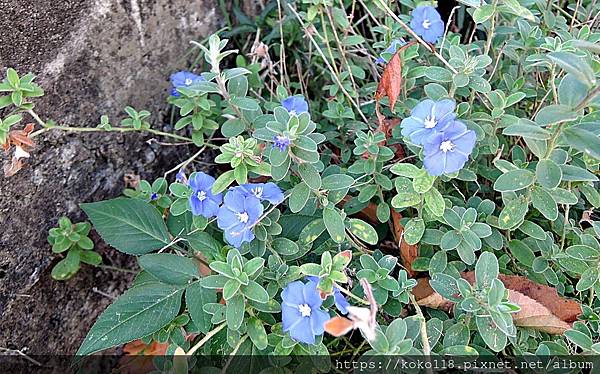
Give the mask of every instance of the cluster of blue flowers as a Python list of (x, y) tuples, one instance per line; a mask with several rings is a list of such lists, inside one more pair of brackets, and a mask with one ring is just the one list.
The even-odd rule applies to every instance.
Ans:
[[(316, 336), (323, 334), (325, 322), (330, 318), (329, 314), (321, 308), (323, 301), (322, 293), (318, 289), (319, 277), (307, 277), (308, 282), (296, 281), (289, 284), (283, 289), (281, 296), (282, 298), (282, 322), (283, 332), (288, 332), (291, 338), (299, 342), (310, 344), (314, 344)], [(334, 287), (333, 293), (335, 304), (339, 311), (343, 314), (348, 314), (347, 307), (351, 306), (341, 293), (338, 287)]]
[(177, 92), (177, 88), (184, 87), (188, 87), (194, 84), (205, 80), (205, 78), (200, 75), (195, 74), (187, 71), (181, 71), (171, 75), (170, 79), (172, 84), (171, 95), (177, 97), (181, 96), (179, 92)]
[(245, 242), (250, 242), (255, 238), (253, 230), (264, 211), (263, 200), (275, 205), (281, 203), (284, 199), (283, 193), (277, 185), (271, 182), (267, 183), (246, 184), (230, 188), (223, 198), (223, 193), (213, 194), (212, 189), (216, 179), (202, 171), (192, 174), (188, 182), (192, 190), (189, 202), (192, 214), (202, 216), (208, 219), (217, 216), (217, 226), (223, 230), (225, 240), (231, 245), (238, 248)]
[(463, 168), (476, 143), (476, 135), (474, 131), (468, 129), (464, 123), (456, 119), (455, 109), (456, 105), (453, 100), (446, 99), (435, 102), (427, 98), (415, 106), (411, 112), (411, 116), (401, 121), (402, 135), (409, 138), (412, 143), (423, 146), (424, 152), (424, 166), (429, 173), (434, 176), (455, 172)]

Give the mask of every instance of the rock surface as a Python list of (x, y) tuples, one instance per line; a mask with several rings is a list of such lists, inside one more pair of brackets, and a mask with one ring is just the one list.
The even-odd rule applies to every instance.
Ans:
[[(97, 316), (131, 282), (131, 274), (84, 266), (77, 276), (66, 282), (52, 281), (50, 271), (59, 258), (51, 252), (46, 240), (47, 232), (64, 213), (74, 221), (85, 219), (77, 204), (117, 196), (124, 187), (123, 174), (132, 172), (147, 178), (155, 177), (174, 165), (189, 151), (183, 147), (168, 147), (146, 142), (151, 136), (130, 134), (69, 134), (53, 131), (36, 138), (37, 146), (25, 168), (10, 178), (0, 177), (0, 348), (19, 350), (29, 354), (71, 354), (75, 352)], [(46, 90), (46, 96), (36, 101), (36, 111), (42, 118), (73, 126), (96, 126), (101, 114), (108, 114), (113, 124), (118, 124), (126, 105), (150, 110), (152, 127), (160, 128), (169, 122), (165, 102), (169, 87), (168, 77), (171, 72), (187, 67), (197, 55), (197, 51), (190, 52), (189, 40), (201, 40), (218, 26), (217, 2), (205, 0), (68, 0), (60, 1), (0, 0), (0, 73), (4, 77), (6, 67), (14, 67), (21, 74), (31, 71), (38, 75), (37, 82)], [(135, 261), (99, 244), (105, 264), (122, 267), (135, 267)], [(9, 159), (3, 154), (0, 161), (5, 162)]]

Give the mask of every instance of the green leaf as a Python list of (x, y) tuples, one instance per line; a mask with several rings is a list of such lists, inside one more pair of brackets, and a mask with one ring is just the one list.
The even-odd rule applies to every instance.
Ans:
[(170, 243), (168, 231), (161, 215), (155, 207), (139, 199), (118, 198), (114, 199), (93, 203), (81, 204), (81, 207), (91, 220), (96, 230), (105, 242), (122, 252), (135, 255), (144, 254), (161, 248)]
[(291, 240), (286, 238), (280, 237), (281, 238), (276, 238), (272, 241), (271, 245), (274, 250), (278, 253), (285, 256), (293, 255), (299, 252), (299, 246), (295, 242)]
[(235, 174), (234, 170), (228, 170), (217, 178), (212, 188), (212, 194), (216, 194), (225, 190), (235, 180)]
[(544, 231), (541, 227), (534, 223), (530, 221), (524, 221), (519, 227), (518, 229), (525, 234), (538, 240), (542, 240), (542, 241), (546, 239), (546, 236)]
[(532, 184), (535, 179), (535, 175), (531, 171), (522, 169), (508, 171), (503, 174), (495, 181), (494, 186), (494, 190), (501, 192), (517, 191), (526, 188)]
[(243, 296), (237, 294), (227, 301), (226, 308), (226, 319), (228, 328), (232, 330), (237, 331), (241, 326), (244, 319), (245, 309), (245, 304)]
[(524, 18), (530, 21), (535, 21), (535, 18), (532, 12), (528, 9), (520, 4), (518, 0), (503, 0), (503, 4), (507, 10), (511, 13)]
[(473, 19), (476, 23), (480, 24), (486, 21), (491, 18), (494, 14), (495, 12), (495, 8), (493, 5), (489, 4), (485, 4), (478, 8), (473, 12)]
[(339, 190), (349, 188), (354, 182), (354, 178), (348, 175), (342, 174), (334, 174), (326, 176), (322, 180), (322, 189), (329, 190)]
[(215, 290), (203, 288), (199, 282), (196, 282), (187, 287), (185, 294), (185, 300), (191, 319), (201, 332), (205, 334), (209, 332), (212, 326), (211, 320), (212, 316), (208, 313), (204, 311), (203, 306), (206, 304), (217, 302), (217, 296)]
[(323, 211), (323, 220), (326, 228), (330, 236), (335, 242), (340, 243), (344, 242), (345, 236), (345, 229), (344, 222), (339, 212), (335, 209), (331, 207), (326, 207)]
[(506, 345), (507, 341), (507, 337), (500, 329), (496, 327), (496, 323), (490, 317), (484, 316), (476, 316), (476, 321), (477, 329), (486, 344), (491, 350), (495, 352), (499, 352), (503, 350)]
[(347, 220), (348, 230), (355, 235), (360, 239), (365, 242), (372, 245), (376, 245), (379, 240), (377, 233), (373, 227), (369, 224), (359, 219), (352, 218)]
[(535, 255), (529, 246), (519, 240), (515, 239), (510, 241), (509, 241), (508, 245), (511, 252), (514, 257), (521, 263), (529, 267), (531, 267), (535, 258)]
[(394, 174), (409, 178), (412, 178), (416, 176), (421, 170), (422, 169), (417, 168), (415, 165), (406, 163), (395, 163), (390, 169), (390, 171)]
[(461, 300), (462, 298), (456, 282), (456, 279), (449, 275), (442, 273), (436, 273), (431, 277), (430, 285), (435, 291), (448, 300), (456, 302)]
[(536, 169), (536, 175), (538, 183), (544, 187), (551, 189), (555, 188), (560, 184), (562, 177), (562, 171), (556, 163), (550, 159), (543, 159), (538, 162)]
[(232, 98), (231, 99), (231, 103), (241, 109), (251, 111), (260, 110), (260, 106), (256, 100), (248, 97), (234, 97)]
[(586, 350), (591, 350), (593, 343), (591, 337), (584, 333), (580, 331), (572, 329), (573, 330), (568, 330), (564, 332), (564, 336), (570, 341), (576, 345)]
[(169, 284), (180, 285), (186, 284), (193, 279), (200, 277), (199, 269), (195, 262), (189, 258), (173, 254), (165, 253), (160, 253), (156, 254), (150, 254), (139, 257), (138, 260), (140, 267), (161, 281)]
[(80, 266), (80, 255), (81, 251), (77, 250), (70, 250), (67, 254), (66, 258), (57, 263), (53, 268), (51, 272), (51, 277), (56, 280), (65, 280), (71, 278), (79, 270)]
[(173, 320), (180, 311), (181, 301), (183, 290), (179, 287), (154, 282), (144, 284), (131, 288), (122, 295), (103, 312), (92, 327), (78, 351), (76, 355), (88, 355), (112, 347), (121, 345), (131, 341), (145, 337), (161, 329)]
[(565, 105), (572, 107), (576, 107), (586, 96), (589, 90), (585, 83), (584, 83), (579, 80), (575, 76), (571, 74), (567, 74), (561, 81), (558, 88), (558, 96), (560, 104)]
[(445, 68), (434, 66), (428, 66), (425, 71), (425, 76), (429, 79), (436, 82), (451, 82), (453, 77), (451, 72)]
[(534, 187), (531, 192), (531, 199), (533, 207), (537, 209), (545, 217), (549, 220), (553, 221), (557, 219), (558, 215), (558, 208), (556, 202), (550, 194), (544, 189), (539, 187)]
[(564, 52), (552, 52), (547, 55), (549, 59), (557, 64), (567, 72), (571, 74), (588, 87), (592, 87), (596, 82), (594, 71), (586, 61), (585, 58), (583, 58), (570, 52)]
[(440, 192), (435, 188), (430, 188), (424, 195), (426, 208), (437, 217), (443, 216), (445, 209), (445, 202)]
[(250, 280), (247, 286), (242, 286), (242, 291), (243, 295), (249, 299), (257, 302), (263, 304), (269, 302), (269, 295), (265, 289), (261, 285), (254, 281)]
[(253, 343), (259, 350), (263, 350), (267, 348), (268, 343), (267, 334), (262, 321), (255, 317), (248, 318), (247, 327), (248, 335)]
[(538, 124), (543, 126), (551, 124), (559, 123), (576, 119), (578, 115), (569, 107), (564, 105), (554, 104), (543, 107), (538, 113), (535, 118), (535, 120)]
[(298, 166), (298, 172), (303, 180), (310, 188), (314, 190), (318, 190), (321, 186), (321, 177), (319, 173), (312, 164), (307, 163), (303, 163)]
[(417, 244), (421, 239), (425, 230), (425, 224), (423, 218), (412, 218), (406, 223), (404, 230), (404, 239), (408, 245), (412, 245)]
[(288, 200), (288, 205), (292, 213), (297, 213), (301, 211), (306, 204), (309, 198), (310, 194), (310, 190), (307, 184), (303, 182), (298, 183), (292, 190), (292, 191)]
[(501, 212), (499, 216), (498, 223), (499, 228), (504, 229), (511, 229), (513, 228), (522, 222), (528, 210), (528, 203), (524, 198), (519, 197), (512, 200), (506, 204), (504, 208)]
[(563, 174), (562, 181), (575, 181), (594, 182), (599, 180), (595, 175), (583, 168), (571, 165), (560, 165)]
[(599, 275), (598, 269), (593, 267), (589, 267), (582, 275), (575, 287), (577, 291), (581, 292), (589, 289), (594, 286), (594, 284), (598, 281)]
[(429, 175), (426, 170), (422, 169), (414, 178), (412, 183), (414, 191), (418, 193), (425, 193), (431, 189), (436, 179), (436, 177)]
[(551, 138), (551, 133), (547, 130), (540, 127), (523, 122), (508, 126), (503, 130), (502, 134), (512, 136), (520, 136), (526, 138), (530, 138), (536, 140), (546, 140)]
[(595, 159), (600, 160), (600, 138), (593, 133), (578, 127), (571, 127), (563, 130), (562, 135), (566, 142), (572, 147)]
[(475, 267), (475, 274), (477, 286), (481, 288), (486, 288), (491, 286), (493, 280), (498, 277), (499, 270), (499, 266), (498, 261), (496, 257), (493, 253), (489, 252), (483, 252), (480, 256)]

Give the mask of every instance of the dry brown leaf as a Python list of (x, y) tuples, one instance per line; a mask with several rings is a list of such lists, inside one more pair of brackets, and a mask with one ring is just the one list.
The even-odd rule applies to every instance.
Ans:
[[(520, 311), (512, 315), (516, 326), (525, 327), (553, 334), (561, 334), (571, 327), (571, 322), (575, 321), (582, 312), (581, 308), (576, 301), (562, 298), (554, 288), (536, 283), (522, 276), (498, 275), (509, 292), (509, 300), (521, 307)], [(444, 298), (433, 290), (429, 284), (429, 278), (422, 278), (417, 280), (417, 285), (412, 292), (416, 299), (418, 304), (422, 306), (450, 311), (454, 303)], [(474, 272), (466, 272), (461, 274), (463, 278), (473, 285), (475, 279)]]
[(376, 101), (380, 101), (383, 97), (387, 96), (389, 99), (390, 109), (393, 111), (397, 99), (401, 92), (402, 82), (402, 61), (400, 57), (400, 51), (398, 51), (386, 65), (380, 82), (377, 88), (375, 96)]
[[(538, 284), (523, 276), (511, 275), (506, 275), (500, 274), (499, 278), (503, 283), (507, 289), (513, 290), (521, 293), (535, 300), (550, 310), (555, 315), (562, 320), (568, 322), (574, 322), (582, 312), (580, 305), (576, 301), (564, 298), (559, 295), (555, 288), (548, 286)], [(462, 277), (473, 284), (475, 276), (473, 272), (462, 273)]]
[(136, 340), (125, 345), (123, 348), (125, 355), (119, 360), (118, 367), (118, 372), (125, 374), (138, 374), (147, 373), (156, 370), (153, 361), (154, 356), (160, 356), (165, 355), (168, 347), (168, 343), (163, 343), (153, 342), (150, 344), (146, 344), (140, 340)]
[(514, 290), (509, 290), (509, 300), (514, 303), (520, 306), (522, 310), (512, 315), (516, 326), (531, 328), (540, 331), (546, 332), (550, 334), (561, 334), (572, 326), (570, 324), (562, 320), (555, 315), (547, 308), (537, 301)]
[(393, 209), (391, 209), (391, 216), (395, 241), (400, 249), (400, 258), (403, 265), (406, 269), (410, 277), (414, 277), (416, 273), (412, 268), (412, 264), (418, 256), (418, 249), (417, 245), (409, 245), (403, 238), (404, 228), (400, 222), (401, 217), (402, 218), (401, 214), (397, 212)]

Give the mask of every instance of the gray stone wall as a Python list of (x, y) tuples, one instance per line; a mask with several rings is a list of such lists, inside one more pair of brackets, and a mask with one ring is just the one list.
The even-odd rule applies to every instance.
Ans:
[[(24, 169), (10, 178), (0, 177), (0, 348), (20, 350), (30, 354), (53, 353), (74, 353), (94, 320), (110, 301), (128, 286), (130, 274), (86, 267), (69, 282), (51, 281), (50, 270), (57, 260), (46, 241), (47, 231), (63, 213), (75, 220), (84, 218), (78, 207), (78, 203), (114, 197), (124, 189), (124, 173), (136, 173), (147, 179), (159, 175), (186, 155), (189, 150), (184, 147), (163, 147), (147, 140), (152, 137), (132, 134), (69, 134), (53, 131), (36, 138), (37, 146)], [(154, 128), (163, 128), (168, 121), (165, 100), (168, 94), (170, 73), (187, 67), (197, 54), (191, 51), (189, 40), (201, 40), (218, 27), (220, 21), (215, 0), (0, 0), (0, 73), (4, 77), (6, 67), (15, 67), (21, 75), (30, 71), (38, 75), (37, 82), (46, 90), (46, 95), (37, 101), (36, 111), (42, 118), (73, 126), (96, 126), (102, 113), (109, 115), (113, 124), (117, 124), (126, 105), (152, 111), (151, 123)], [(106, 264), (126, 267), (136, 266), (132, 259), (99, 245)], [(2, 154), (0, 161), (5, 163), (9, 156)]]

